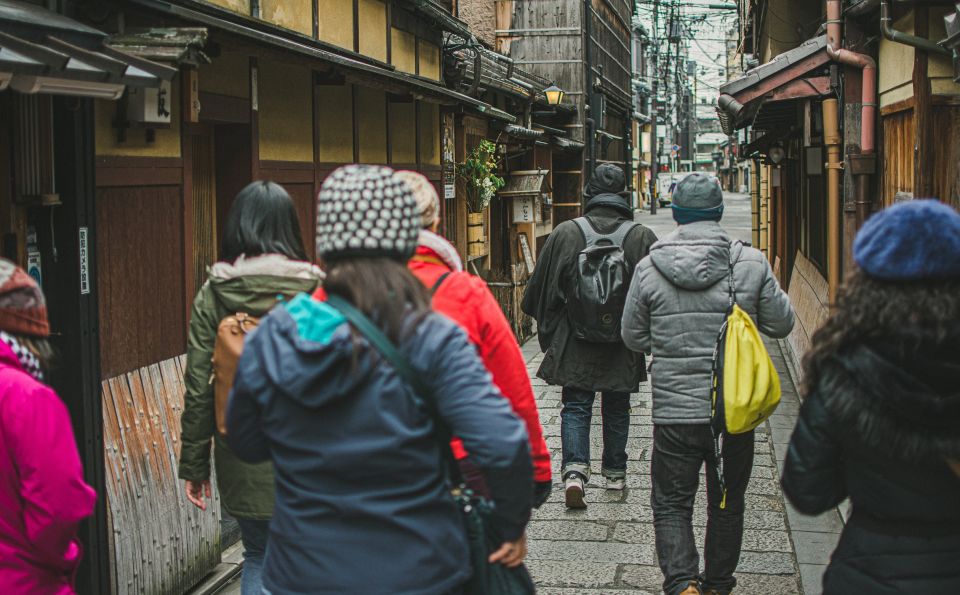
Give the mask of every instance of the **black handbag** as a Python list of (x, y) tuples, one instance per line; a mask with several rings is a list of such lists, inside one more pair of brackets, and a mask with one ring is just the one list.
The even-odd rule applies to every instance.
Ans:
[(455, 480), (459, 473), (450, 446), (451, 434), (438, 412), (434, 395), (422, 382), (407, 360), (384, 334), (365, 315), (339, 296), (329, 295), (326, 303), (341, 313), (358, 332), (362, 334), (381, 355), (413, 389), (414, 397), (433, 419), (435, 433), (440, 443), (444, 470), (451, 493), (461, 512), (469, 545), (472, 576), (463, 587), (464, 595), (529, 595), (535, 593), (535, 587), (528, 571), (524, 565), (511, 569), (499, 563), (492, 564), (488, 562), (490, 554), (502, 545), (492, 527), (491, 521), (495, 504), (477, 495)]

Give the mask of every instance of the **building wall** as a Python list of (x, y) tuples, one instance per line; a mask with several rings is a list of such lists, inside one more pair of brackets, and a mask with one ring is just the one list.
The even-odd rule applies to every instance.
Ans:
[(768, 0), (765, 12), (766, 16), (760, 33), (759, 56), (761, 64), (768, 62), (780, 54), (798, 46), (814, 35), (818, 27), (823, 21), (824, 1)]
[(503, 5), (509, 3), (493, 0), (459, 0), (457, 3), (458, 17), (469, 25), (470, 29), (480, 41), (489, 47), (493, 47), (496, 42), (496, 35), (497, 9), (504, 10)]
[(170, 101), (172, 114), (170, 127), (154, 130), (154, 140), (149, 143), (144, 129), (135, 127), (127, 128), (124, 132), (124, 139), (120, 139), (119, 132), (113, 124), (118, 114), (119, 102), (104, 100), (95, 100), (95, 147), (97, 155), (110, 156), (167, 157), (180, 158), (180, 123), (177, 114), (179, 107), (179, 84), (174, 80), (171, 91)]
[[(881, 121), (881, 158), (879, 162), (879, 185), (880, 204), (886, 206), (892, 204), (898, 192), (912, 193), (915, 188), (914, 145), (916, 141), (913, 100), (914, 90), (912, 81), (916, 52), (914, 48), (884, 39), (880, 41), (878, 68), (878, 84)], [(929, 55), (927, 65), (933, 100), (930, 116), (932, 128), (943, 142), (930, 154), (933, 160), (931, 187), (933, 196), (960, 208), (960, 108), (960, 84), (953, 82), (952, 61), (947, 56)], [(944, 38), (943, 16), (953, 9), (929, 7), (929, 31), (927, 37), (936, 40)], [(914, 13), (911, 11), (893, 23), (896, 29), (912, 34), (916, 31)]]
[(261, 160), (312, 162), (314, 158), (313, 139), (313, 124), (311, 70), (301, 65), (265, 60), (259, 63), (259, 151)]
[[(916, 49), (912, 47), (881, 38), (879, 50), (878, 86), (880, 107), (883, 108), (913, 97), (912, 78)], [(960, 84), (954, 83), (952, 62), (949, 57), (934, 54), (928, 57), (928, 76), (931, 82), (931, 90), (934, 95), (960, 95)], [(929, 38), (935, 40), (943, 39), (946, 35), (943, 23), (943, 15), (953, 9), (929, 7)], [(915, 29), (914, 14), (912, 11), (894, 22), (894, 28), (913, 35)]]
[(268, 21), (305, 35), (313, 35), (313, 0), (260, 0), (260, 6), (261, 18)]
[(319, 19), (319, 39), (333, 44), (342, 48), (352, 50), (354, 45), (354, 18), (352, 2), (341, 0), (318, 0), (318, 13), (324, 17)]

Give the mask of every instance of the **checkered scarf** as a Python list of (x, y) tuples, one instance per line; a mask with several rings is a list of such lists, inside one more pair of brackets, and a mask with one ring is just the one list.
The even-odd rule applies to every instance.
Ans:
[(26, 347), (19, 342), (15, 337), (3, 331), (0, 331), (0, 341), (4, 342), (14, 353), (24, 370), (39, 381), (43, 382), (44, 378), (39, 359)]

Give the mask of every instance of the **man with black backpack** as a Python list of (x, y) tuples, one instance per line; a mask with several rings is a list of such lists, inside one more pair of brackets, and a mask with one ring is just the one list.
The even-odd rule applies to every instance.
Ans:
[(657, 238), (651, 230), (633, 221), (633, 211), (628, 201), (623, 170), (612, 164), (602, 164), (597, 168), (584, 191), (585, 216), (558, 225), (543, 247), (522, 302), (522, 310), (537, 320), (539, 343), (545, 354), (538, 376), (550, 384), (562, 386), (561, 434), (562, 438), (562, 476), (564, 480), (566, 505), (571, 508), (585, 508), (584, 489), (590, 477), (590, 431), (593, 405), (597, 392), (602, 393), (603, 439), (602, 471), (608, 489), (622, 490), (625, 484), (627, 455), (626, 448), (630, 417), (630, 394), (638, 391), (640, 382), (646, 380), (644, 356), (626, 349), (620, 335), (620, 323), (625, 300), (635, 266), (645, 256)]

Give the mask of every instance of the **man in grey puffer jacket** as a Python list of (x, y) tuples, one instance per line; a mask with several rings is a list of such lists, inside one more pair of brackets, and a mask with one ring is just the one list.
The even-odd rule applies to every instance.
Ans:
[[(652, 372), (654, 439), (651, 471), (653, 488), (651, 497), (659, 562), (665, 578), (663, 587), (666, 595), (728, 594), (736, 584), (733, 574), (738, 564), (742, 540), (745, 492), (753, 464), (753, 433), (725, 436), (723, 445), (724, 475), (727, 491), (725, 508), (721, 504), (710, 423), (713, 350), (730, 303), (729, 276), (732, 265), (737, 304), (751, 316), (761, 332), (776, 339), (790, 334), (795, 320), (788, 297), (780, 288), (765, 257), (758, 250), (733, 240), (719, 224), (723, 210), (722, 191), (715, 177), (695, 172), (680, 181), (673, 196), (673, 215), (680, 227), (652, 246), (650, 254), (637, 265), (629, 292), (622, 322), (622, 338), (630, 350), (654, 354)], [(707, 463), (708, 514), (704, 574), (699, 576), (699, 559), (692, 528), (692, 514), (701, 465)]]

